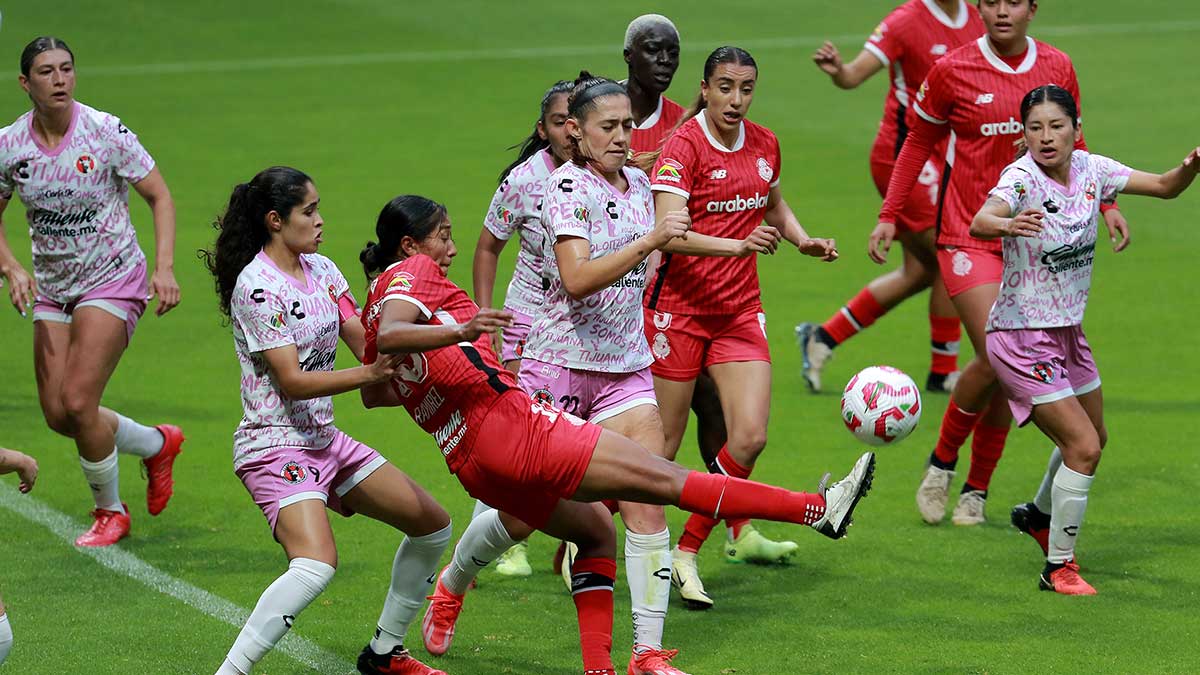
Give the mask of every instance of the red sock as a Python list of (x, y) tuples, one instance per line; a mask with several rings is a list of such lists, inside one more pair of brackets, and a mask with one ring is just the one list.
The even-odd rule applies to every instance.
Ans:
[(930, 372), (935, 374), (946, 375), (957, 370), (957, 362), (961, 332), (960, 320), (956, 317), (935, 316), (931, 314), (929, 318), (931, 339), (931, 361)]
[(783, 488), (731, 477), (694, 471), (690, 473), (682, 490), (679, 507), (697, 514), (734, 518), (753, 518), (810, 525), (824, 516), (825, 500), (820, 494), (789, 491)]
[(958, 458), (959, 450), (964, 443), (979, 419), (980, 413), (972, 413), (960, 410), (952, 396), (942, 421), (938, 440), (934, 452), (936, 459), (947, 467), (952, 469)]
[(987, 491), (990, 483), (991, 477), (1003, 452), (1007, 436), (1010, 430), (1009, 426), (999, 427), (991, 426), (981, 422), (975, 427), (972, 442), (971, 463), (966, 485), (971, 489)]
[(583, 664), (585, 673), (599, 675), (614, 675), (615, 671), (611, 657), (613, 616), (613, 590), (617, 568), (614, 558), (576, 558), (572, 566), (572, 594), (577, 610)]
[[(681, 536), (678, 545), (681, 550), (696, 553), (712, 532), (719, 520), (702, 515), (693, 513), (686, 522)], [(738, 478), (747, 478), (753, 469), (746, 467), (736, 461), (728, 451), (727, 446), (723, 446), (717, 455), (715, 464), (710, 467), (710, 471), (715, 474), (726, 475)], [(742, 527), (750, 521), (746, 519), (730, 519), (725, 522), (735, 538), (739, 535)]]
[(821, 326), (839, 345), (860, 331), (868, 327), (888, 311), (881, 306), (865, 286), (860, 292)]

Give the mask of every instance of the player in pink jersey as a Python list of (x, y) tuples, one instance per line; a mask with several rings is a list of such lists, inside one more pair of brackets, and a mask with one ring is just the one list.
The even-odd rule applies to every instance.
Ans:
[[(572, 160), (552, 173), (548, 182), (542, 221), (555, 258), (545, 261), (550, 293), (533, 325), (518, 382), (531, 396), (629, 438), (658, 456), (665, 456), (663, 435), (649, 365), (653, 359), (643, 333), (642, 300), (646, 283), (647, 256), (673, 238), (686, 234), (689, 221), (686, 211), (680, 211), (655, 224), (653, 199), (645, 172), (626, 165), (633, 122), (630, 100), (623, 85), (582, 72), (569, 99), (567, 128)], [(628, 671), (634, 675), (686, 675), (669, 663), (677, 652), (663, 649), (662, 635), (670, 597), (670, 538), (663, 507), (624, 501), (618, 505), (626, 528), (625, 557), (633, 613), (634, 643)]]
[[(1020, 139), (1019, 102), (1031, 88), (1056, 82), (1078, 97), (1078, 81), (1068, 55), (1026, 35), (1038, 5), (1030, 0), (984, 0), (978, 5), (988, 34), (937, 60), (915, 98), (913, 128), (897, 160), (878, 225), (870, 238), (869, 253), (875, 261), (884, 261), (896, 228), (894, 223), (934, 145), (953, 132), (939, 206), (938, 255), (940, 272), (974, 347), (975, 355), (956, 385), (942, 422), (939, 438), (917, 492), (916, 501), (922, 518), (933, 525), (943, 520), (960, 447), (973, 432), (971, 467), (951, 519), (957, 526), (984, 523), (987, 491), (1011, 424), (1011, 413), (986, 356), (985, 323), (1000, 286), (1002, 266), (999, 244), (970, 236), (970, 221), (1005, 166), (1012, 160), (1014, 143)], [(1117, 210), (1104, 214), (1118, 251), (1127, 244), (1127, 226)]]
[[(797, 338), (802, 350), (805, 379), (814, 391), (820, 391), (822, 370), (838, 345), (866, 328), (907, 298), (930, 287), (929, 314), (931, 345), (931, 365), (925, 389), (936, 392), (950, 392), (957, 378), (957, 352), (961, 335), (959, 321), (937, 269), (934, 231), (940, 170), (944, 161), (946, 142), (938, 143), (918, 178), (921, 188), (913, 191), (897, 218), (898, 236), (905, 252), (900, 268), (876, 278), (820, 326), (808, 323), (797, 326)], [(881, 197), (885, 194), (895, 159), (907, 136), (909, 104), (933, 63), (948, 51), (980, 36), (985, 31), (976, 9), (962, 0), (909, 0), (895, 9), (879, 24), (854, 61), (844, 64), (835, 46), (828, 41), (814, 54), (814, 62), (841, 89), (854, 89), (885, 67), (889, 70), (889, 87), (883, 115), (870, 157), (871, 172)]]
[(376, 403), (404, 406), (416, 423), (432, 435), (453, 474), (470, 494), (496, 507), (472, 521), (456, 546), (453, 559), (440, 576), (422, 625), (427, 649), (438, 655), (448, 651), (466, 591), (478, 570), (515, 543), (510, 534), (533, 527), (579, 545), (573, 564), (573, 598), (577, 609), (585, 672), (614, 675), (611, 657), (616, 538), (609, 512), (591, 502), (613, 497), (736, 518), (758, 517), (810, 525), (833, 539), (843, 536), (854, 506), (869, 487), (873, 470), (874, 454), (864, 453), (848, 476), (819, 494), (799, 493), (718, 474), (690, 471), (649, 451), (621, 435), (575, 417), (523, 393), (489, 348), (489, 335), (507, 326), (512, 316), (503, 310), (481, 309), (445, 276), (456, 253), (445, 208), (420, 196), (404, 195), (392, 200), (381, 213), (375, 231), (381, 242), (370, 244), (361, 256), (371, 281), (363, 322), (367, 329), (365, 362), (372, 362), (381, 352), (406, 355), (391, 382), (393, 399)]
[[(134, 133), (116, 117), (74, 101), (74, 55), (66, 44), (54, 37), (38, 37), (22, 51), (19, 81), (34, 107), (0, 132), (0, 215), (15, 193), (25, 205), (32, 245), (34, 278), (29, 276), (12, 254), (0, 223), (0, 272), (8, 281), (11, 304), (23, 315), (33, 305), (35, 369), (40, 404), (48, 427), (76, 442), (82, 470), (94, 498), (93, 525), (75, 541), (79, 546), (108, 546), (129, 534), (131, 518), (119, 496), (117, 452), (140, 456), (148, 474), (147, 507), (152, 516), (162, 512), (173, 493), (173, 465), (185, 437), (177, 426), (164, 424), (149, 428), (100, 405), (103, 393), (152, 294), (158, 296), (157, 316), (167, 313), (179, 302), (179, 289), (173, 274), (175, 215), (170, 193), (159, 170)], [(128, 189), (131, 184), (152, 208), (157, 245), (155, 271), (147, 282), (145, 256), (139, 247), (128, 209)]]
[(375, 634), (358, 658), (358, 671), (365, 674), (446, 675), (415, 660), (403, 646), (404, 636), (420, 607), (452, 533), (448, 514), (424, 489), (372, 449), (347, 436), (333, 425), (332, 395), (360, 389), (364, 396), (386, 396), (387, 384), (402, 359), (390, 357), (350, 369), (334, 370), (339, 337), (361, 361), (364, 347), (363, 329), (348, 283), (333, 262), (317, 253), (324, 231), (319, 194), (308, 175), (288, 167), (270, 167), (234, 189), (225, 212), (214, 224), (220, 233), (205, 262), (215, 278), (221, 309), (232, 322), (235, 348), (242, 373), (243, 418), (234, 434), (234, 468), (289, 558), (288, 570), (265, 590), (216, 675), (245, 675), (283, 638), (299, 614), (322, 592), (333, 577), (338, 557), (326, 508), (347, 516), (358, 513), (393, 526), (406, 534), (395, 555), (389, 588)]
[[(13, 472), (18, 473), (19, 483), (18, 489), (22, 493), (29, 493), (35, 485), (39, 468), (37, 462), (31, 457), (18, 451), (0, 448), (0, 475)], [(0, 666), (5, 662), (13, 646), (13, 633), (5, 605), (0, 598)]]
[(1047, 561), (1039, 580), (1039, 588), (1069, 595), (1095, 595), (1095, 589), (1080, 577), (1074, 547), (1087, 505), (1089, 490), (1107, 438), (1099, 373), (1081, 326), (1091, 284), (1100, 204), (1112, 201), (1119, 192), (1173, 199), (1191, 184), (1200, 170), (1200, 146), (1192, 150), (1179, 166), (1162, 175), (1136, 171), (1109, 158), (1073, 148), (1080, 135), (1078, 110), (1074, 97), (1060, 86), (1043, 85), (1027, 93), (1020, 106), (1026, 153), (1005, 169), (971, 225), (970, 234), (983, 239), (1002, 238), (1004, 270), (1000, 291), (987, 320), (987, 356), (997, 374), (1019, 425), (1033, 421), (1055, 445), (1035, 501), (1013, 508), (1012, 523), (1038, 540)]
[[(781, 158), (777, 139), (770, 131), (745, 119), (754, 95), (758, 72), (752, 56), (737, 47), (720, 47), (707, 58), (695, 112), (667, 140), (652, 172), (657, 220), (676, 210), (686, 209), (693, 220), (690, 235), (667, 244), (645, 303), (647, 337), (655, 358), (652, 369), (670, 457), (675, 456), (684, 432), (696, 377), (706, 370), (717, 385), (728, 431), (728, 441), (709, 465), (712, 472), (745, 479), (765, 445), (770, 399), (770, 361), (757, 272), (757, 253), (774, 253), (781, 237), (796, 245), (802, 253), (830, 261), (838, 256), (833, 240), (809, 238), (778, 189)], [(690, 606), (703, 609), (713, 606), (698, 575), (695, 556), (717, 521), (700, 515), (690, 517), (673, 555), (673, 580)], [(731, 520), (725, 552), (728, 561), (776, 562), (796, 551), (796, 543), (768, 541), (745, 521)]]

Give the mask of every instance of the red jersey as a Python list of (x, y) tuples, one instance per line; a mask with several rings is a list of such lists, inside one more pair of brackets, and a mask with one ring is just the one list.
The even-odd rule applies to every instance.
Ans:
[(660, 95), (656, 111), (633, 129), (630, 141), (630, 150), (634, 153), (652, 152), (657, 151), (664, 138), (673, 130), (685, 111), (683, 107), (664, 96)]
[[(889, 68), (890, 85), (879, 130), (879, 146), (889, 149), (892, 158), (898, 155), (909, 129), (906, 117), (910, 104), (933, 64), (944, 55), (984, 34), (985, 28), (976, 7), (961, 0), (957, 17), (953, 20), (932, 0), (908, 0), (890, 13), (878, 26), (863, 47)], [(939, 148), (934, 154), (940, 158), (945, 149)]]
[[(421, 353), (409, 354), (390, 385), (417, 424), (434, 437), (452, 472), (456, 473), (466, 459), (466, 455), (454, 452), (456, 448), (471, 448), (484, 417), (503, 392), (517, 387), (515, 376), (501, 366), (491, 348), (488, 334), (483, 334), (473, 342), (464, 342)], [(377, 357), (377, 336), (380, 316), (385, 303), (395, 300), (409, 302), (420, 310), (420, 324), (445, 325), (468, 323), (480, 309), (467, 293), (450, 281), (432, 259), (424, 255), (417, 255), (391, 265), (370, 284), (362, 320), (365, 331), (364, 363), (373, 363)]]
[[(916, 97), (913, 110), (925, 121), (942, 127), (941, 135), (953, 133), (948, 151), (939, 212), (938, 244), (944, 246), (963, 246), (1000, 251), (1001, 240), (986, 241), (970, 237), (969, 230), (971, 222), (1005, 167), (1015, 159), (1017, 141), (1022, 140), (1023, 126), (1020, 120), (1020, 102), (1029, 91), (1042, 85), (1055, 84), (1066, 89), (1079, 101), (1079, 85), (1069, 56), (1049, 45), (1027, 37), (1028, 47), (1023, 60), (1013, 68), (993, 51), (987, 37), (983, 36), (949, 54), (934, 65)], [(888, 211), (895, 197), (890, 188), (884, 211)]]
[[(669, 192), (687, 198), (693, 231), (705, 235), (742, 240), (763, 222), (770, 189), (778, 185), (781, 165), (779, 144), (774, 134), (766, 128), (744, 120), (733, 148), (727, 148), (710, 133), (702, 111), (669, 136), (653, 171), (651, 190)], [(692, 315), (736, 314), (760, 303), (760, 290), (757, 272), (757, 256), (737, 257), (706, 257), (664, 253), (649, 292), (645, 296), (645, 306), (651, 310)]]

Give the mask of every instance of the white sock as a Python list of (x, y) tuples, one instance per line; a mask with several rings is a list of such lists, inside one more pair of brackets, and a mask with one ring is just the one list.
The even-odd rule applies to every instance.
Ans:
[(452, 525), (448, 524), (442, 529), (430, 534), (418, 537), (407, 537), (401, 542), (394, 559), (391, 582), (377, 626), (374, 638), (370, 642), (371, 649), (377, 654), (387, 654), (402, 645), (409, 626), (422, 606), (438, 569), (438, 564), (452, 537)]
[(661, 532), (650, 534), (639, 534), (627, 529), (625, 545), (625, 560), (626, 574), (631, 596), (634, 652), (639, 652), (646, 648), (661, 650), (664, 624), (670, 599), (671, 555), (669, 530), (664, 528)]
[(472, 520), (456, 545), (451, 562), (441, 576), (442, 584), (452, 593), (459, 595), (465, 594), (470, 583), (485, 566), (517, 542), (510, 537), (500, 520), (498, 511), (491, 509)]
[(0, 615), (0, 664), (3, 664), (10, 652), (13, 644), (13, 634), (7, 613)]
[(1040, 486), (1034, 498), (1034, 503), (1038, 510), (1045, 514), (1050, 514), (1052, 510), (1052, 499), (1051, 495), (1054, 479), (1057, 472), (1062, 463), (1062, 456), (1059, 448), (1055, 447), (1050, 455), (1048, 462), (1047, 469), (1044, 475)]
[(119, 494), (119, 469), (117, 452), (114, 450), (109, 456), (98, 462), (91, 462), (80, 456), (80, 464), (86, 480), (93, 494), (96, 508), (124, 513)]
[(474, 519), (492, 508), (480, 500), (476, 500), (476, 502), (473, 510), (472, 519)]
[(114, 412), (119, 424), (115, 432), (115, 442), (119, 453), (136, 455), (144, 459), (156, 455), (162, 448), (165, 442), (164, 436), (158, 429), (140, 424), (129, 418)]
[(1081, 474), (1072, 470), (1064, 464), (1057, 471), (1053, 482), (1052, 493), (1052, 506), (1049, 539), (1049, 552), (1046, 560), (1051, 563), (1063, 563), (1073, 559), (1077, 535), (1083, 519), (1087, 504), (1089, 489), (1095, 477)]
[[(306, 558), (296, 558), (290, 561), (288, 570), (274, 581), (263, 593), (246, 623), (237, 637), (219, 673), (249, 673), (252, 667), (266, 655), (290, 629), (297, 615), (303, 610), (325, 589), (335, 572), (335, 568), (323, 562)], [(226, 666), (237, 668), (231, 671)]]

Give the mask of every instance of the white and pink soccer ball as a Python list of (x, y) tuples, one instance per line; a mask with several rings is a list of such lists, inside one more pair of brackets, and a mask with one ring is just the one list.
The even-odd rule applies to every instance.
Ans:
[(873, 366), (862, 370), (851, 379), (844, 390), (841, 402), (842, 419), (847, 427), (860, 441), (873, 446), (892, 445), (909, 436), (919, 422), (921, 411), (921, 401), (919, 389), (912, 379), (900, 370), (887, 366)]

